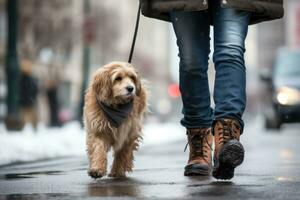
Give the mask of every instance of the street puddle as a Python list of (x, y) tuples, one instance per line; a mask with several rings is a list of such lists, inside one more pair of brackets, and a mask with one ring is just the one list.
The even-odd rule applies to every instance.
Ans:
[(0, 177), (0, 181), (1, 179), (4, 180), (12, 180), (21, 179), (30, 178), (34, 178), (38, 175), (56, 175), (61, 174), (62, 171), (43, 171), (41, 172), (37, 172), (21, 173), (17, 173), (1, 174)]

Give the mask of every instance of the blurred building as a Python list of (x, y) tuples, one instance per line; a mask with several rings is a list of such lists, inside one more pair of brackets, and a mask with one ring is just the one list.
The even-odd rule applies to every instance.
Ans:
[(25, 0), (19, 2), (19, 51), (20, 59), (24, 58), (31, 60), (34, 66), (34, 75), (38, 77), (41, 90), (39, 98), (39, 117), (41, 121), (46, 122), (49, 120), (49, 110), (46, 92), (49, 83), (55, 84), (58, 89), (59, 102), (61, 110), (60, 118), (64, 121), (68, 121), (75, 115), (80, 97), (82, 56), (82, 40), (81, 33), (83, 17), (82, 0), (57, 0), (47, 1)]
[[(60, 117), (66, 121), (77, 117), (78, 109), (80, 102), (81, 87), (83, 75), (83, 54), (84, 40), (88, 30), (90, 35), (90, 68), (88, 72), (90, 75), (99, 67), (106, 63), (117, 60), (123, 61), (127, 61), (132, 39), (138, 6), (138, 1), (121, 1), (113, 0), (109, 1), (87, 0), (53, 0), (49, 1), (29, 0), (21, 0), (19, 4), (19, 41), (18, 48), (20, 59), (28, 59), (32, 61), (34, 69), (34, 75), (38, 77), (41, 89), (45, 89), (47, 80), (51, 80), (58, 85), (61, 112)], [(169, 24), (157, 20), (153, 20), (142, 17), (133, 60), (133, 64), (138, 68), (144, 78), (148, 79), (150, 90), (155, 96), (150, 97), (151, 111), (159, 116), (166, 117), (170, 114), (172, 107), (167, 90), (168, 86), (171, 82), (169, 70), (169, 51), (167, 51), (170, 42), (169, 33)], [(6, 33), (7, 30), (6, 25), (5, 0), (0, 0), (0, 60), (1, 70), (4, 70), (4, 64)], [(39, 98), (39, 113), (41, 121), (47, 122), (49, 112), (45, 92), (41, 91)], [(84, 13), (84, 5), (87, 1), (90, 5), (90, 9), (89, 13)], [(5, 88), (4, 77), (0, 78), (4, 82), (0, 88)], [(0, 97), (0, 102), (6, 99)]]
[(0, 0), (0, 121), (2, 121), (6, 112), (5, 99), (6, 90), (5, 86), (4, 77), (4, 59), (5, 55), (6, 37), (6, 25), (5, 6), (5, 0)]
[(284, 1), (285, 15), (283, 19), (278, 20), (262, 24), (258, 26), (258, 43), (257, 41), (258, 47), (258, 66), (261, 68), (265, 67), (269, 68), (272, 67), (278, 48), (283, 47), (296, 48), (300, 47), (300, 0), (287, 0), (289, 1)]
[(4, 54), (5, 47), (6, 41), (5, 43), (6, 35), (6, 24), (5, 7), (5, 2), (4, 0), (0, 0), (0, 62), (1, 66), (3, 64)]
[[(59, 88), (61, 107), (69, 110), (73, 110), (78, 107), (79, 95), (78, 89), (81, 85), (81, 69), (82, 45), (81, 34), (83, 13), (81, 0), (54, 0), (50, 1), (28, 0), (18, 1), (18, 50), (19, 60), (26, 59), (30, 60), (33, 65), (33, 73), (39, 80), (41, 90), (39, 97), (39, 116), (42, 121), (46, 122), (48, 119), (47, 101), (45, 97), (45, 79), (55, 78), (48, 72), (52, 70), (53, 66), (59, 69), (59, 78), (60, 76)], [(0, 91), (0, 117), (5, 116), (5, 106), (6, 86), (4, 69), (6, 48), (7, 32), (7, 22), (5, 0), (0, 0)]]
[(290, 0), (285, 2), (286, 4), (285, 28), (286, 32), (285, 36), (286, 46), (290, 47), (291, 48), (300, 48), (300, 1), (296, 0)]

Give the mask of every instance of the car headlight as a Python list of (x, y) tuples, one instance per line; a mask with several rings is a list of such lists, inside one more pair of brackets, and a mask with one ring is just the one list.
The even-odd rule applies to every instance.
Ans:
[(287, 87), (282, 87), (277, 90), (277, 95), (276, 97), (278, 102), (283, 105), (293, 105), (299, 103), (300, 103), (300, 92), (296, 89), (291, 88)]

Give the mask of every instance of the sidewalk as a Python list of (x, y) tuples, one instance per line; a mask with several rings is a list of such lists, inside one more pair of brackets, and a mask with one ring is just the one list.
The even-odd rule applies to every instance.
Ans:
[(280, 133), (267, 133), (263, 134), (261, 129), (254, 132), (255, 128), (249, 126), (242, 139), (246, 149), (246, 159), (243, 165), (237, 168), (235, 177), (230, 181), (218, 181), (210, 177), (183, 177), (183, 169), (188, 153), (183, 152), (185, 141), (174, 142), (167, 145), (142, 148), (136, 156), (135, 171), (123, 179), (113, 179), (105, 177), (98, 180), (91, 179), (86, 173), (88, 164), (85, 157), (67, 158), (4, 167), (0, 168), (0, 199), (96, 199), (100, 197), (130, 199), (160, 199), (164, 198), (173, 199), (248, 199), (299, 199), (300, 193), (300, 157), (298, 153), (300, 149), (300, 136), (299, 127), (293, 127)]

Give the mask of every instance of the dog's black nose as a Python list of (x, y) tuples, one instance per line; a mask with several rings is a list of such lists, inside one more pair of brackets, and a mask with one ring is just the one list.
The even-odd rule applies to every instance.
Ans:
[(126, 88), (129, 93), (131, 93), (134, 89), (135, 88), (131, 86), (127, 86)]

